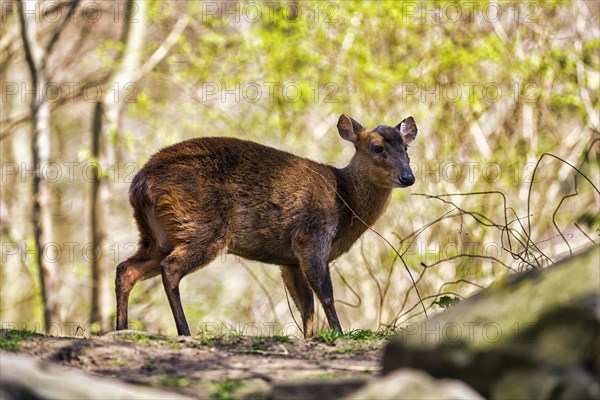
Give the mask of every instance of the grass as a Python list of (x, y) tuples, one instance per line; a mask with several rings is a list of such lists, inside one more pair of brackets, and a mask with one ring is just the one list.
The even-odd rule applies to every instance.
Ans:
[(36, 333), (30, 331), (24, 330), (2, 330), (0, 334), (0, 349), (15, 352), (19, 351), (21, 342), (27, 339), (32, 336), (36, 335)]
[(202, 336), (200, 340), (200, 344), (203, 346), (212, 346), (214, 343), (214, 341), (212, 337), (208, 337)]
[(336, 354), (348, 354), (353, 353), (358, 350), (358, 346), (355, 344), (351, 344), (349, 345), (343, 346), (330, 350), (329, 353)]
[(161, 340), (165, 340), (165, 338), (161, 336), (154, 335), (150, 335), (143, 333), (125, 333), (123, 334), (119, 334), (119, 338), (121, 339), (128, 340), (132, 340), (137, 342), (141, 344), (147, 344), (153, 341)]
[(244, 382), (237, 380), (232, 380), (228, 379), (221, 382), (215, 384), (215, 389), (211, 397), (212, 399), (219, 400), (229, 400), (234, 398), (233, 396), (236, 391), (244, 385)]
[(181, 350), (183, 347), (184, 346), (180, 343), (169, 341), (168, 340), (168, 345), (169, 349), (174, 350)]
[(289, 343), (292, 339), (288, 336), (274, 335), (276, 336), (259, 336), (255, 337), (251, 346), (253, 350), (267, 350), (271, 343)]
[(288, 343), (292, 341), (292, 340), (289, 336), (285, 335), (275, 335), (273, 336), (258, 336), (258, 338), (264, 338), (273, 341), (281, 343)]
[(118, 358), (114, 360), (110, 360), (108, 363), (111, 365), (117, 366), (120, 367), (124, 366), (128, 363), (121, 358)]
[(258, 337), (253, 340), (253, 341), (251, 345), (252, 350), (267, 350), (269, 346), (269, 341), (262, 338)]
[(397, 334), (396, 330), (387, 330), (377, 331), (357, 329), (349, 332), (342, 332), (330, 330), (321, 330), (316, 337), (316, 340), (327, 342), (333, 342), (337, 340), (349, 340), (362, 341), (381, 340), (385, 340)]
[(326, 381), (338, 379), (340, 378), (340, 374), (333, 372), (322, 372), (317, 374), (311, 375), (311, 380), (317, 380), (322, 381), (320, 380)]
[(234, 344), (235, 340), (243, 335), (232, 333), (227, 333), (227, 334), (220, 336), (220, 337), (224, 344), (229, 345), (230, 345)]
[(124, 340), (131, 340), (141, 344), (166, 344), (172, 350), (179, 350), (183, 348), (183, 344), (179, 343), (177, 338), (162, 336), (164, 335), (155, 335), (143, 333), (135, 332), (137, 333), (125, 333), (119, 335), (119, 339)]
[[(341, 332), (330, 330), (325, 330), (319, 331), (317, 335), (313, 340), (329, 343), (335, 342), (336, 340), (369, 341), (378, 341), (385, 340), (397, 334), (397, 331), (392, 329), (377, 331), (358, 329), (347, 332)], [(272, 336), (258, 336), (254, 337), (250, 346), (252, 351), (263, 351), (268, 350), (269, 346), (274, 343), (288, 343), (293, 341), (292, 337), (285, 335), (274, 335)], [(246, 336), (233, 333), (226, 334), (217, 336), (204, 336), (200, 338), (200, 344), (211, 346), (215, 344), (230, 345), (238, 343), (241, 338)], [(347, 352), (352, 351), (347, 348)]]
[(156, 368), (156, 363), (152, 360), (147, 360), (142, 367), (142, 370), (149, 372), (154, 371)]
[[(200, 345), (207, 346), (212, 346), (216, 344), (229, 345), (236, 344), (242, 338), (249, 337), (245, 335), (234, 333), (225, 333), (227, 334), (211, 336), (209, 335), (204, 335), (198, 338)], [(257, 336), (253, 338), (252, 349), (263, 350), (271, 343), (288, 343), (293, 340), (287, 335), (275, 335), (273, 336)]]
[(162, 375), (159, 379), (160, 385), (175, 388), (184, 388), (190, 385), (191, 382), (189, 378), (180, 376)]

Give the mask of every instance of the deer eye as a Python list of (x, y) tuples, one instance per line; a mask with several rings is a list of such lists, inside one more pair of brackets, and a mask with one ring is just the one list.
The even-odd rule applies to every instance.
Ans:
[(377, 144), (372, 144), (371, 146), (371, 150), (374, 154), (375, 153), (379, 154), (383, 152), (383, 147)]

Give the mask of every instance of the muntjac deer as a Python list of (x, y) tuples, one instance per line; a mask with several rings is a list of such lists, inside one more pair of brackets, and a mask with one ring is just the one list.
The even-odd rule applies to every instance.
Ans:
[(385, 212), (393, 188), (408, 187), (416, 181), (410, 168), (407, 147), (417, 136), (415, 120), (410, 116), (394, 127), (381, 125), (373, 129), (366, 129), (349, 116), (341, 115), (336, 128), (342, 138), (354, 144), (355, 153), (348, 166), (340, 169), (259, 144), (234, 138), (210, 137), (190, 139), (163, 149), (151, 157), (135, 176), (130, 187), (129, 197), (140, 234), (139, 249), (133, 256), (118, 265), (116, 274), (117, 330), (127, 329), (127, 311), (129, 294), (137, 282), (161, 274), (164, 287), (176, 323), (178, 335), (190, 335), (179, 292), (179, 283), (183, 277), (209, 264), (223, 250), (248, 259), (280, 266), (284, 282), (302, 317), (305, 337), (313, 335), (314, 292), (322, 305), (330, 327), (342, 331), (334, 305), (333, 289), (328, 264), (351, 248), (352, 244)]

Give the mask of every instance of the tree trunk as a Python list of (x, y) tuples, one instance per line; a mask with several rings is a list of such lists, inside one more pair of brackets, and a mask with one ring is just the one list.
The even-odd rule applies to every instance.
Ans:
[(43, 179), (40, 172), (42, 167), (48, 163), (50, 152), (50, 119), (49, 106), (42, 92), (46, 85), (46, 72), (42, 66), (43, 50), (40, 45), (38, 37), (37, 27), (34, 20), (35, 16), (31, 14), (26, 16), (21, 2), (20, 10), (21, 32), (28, 67), (30, 72), (33, 89), (31, 104), (31, 128), (30, 147), (32, 166), (34, 170), (32, 188), (32, 210), (31, 219), (33, 230), (36, 263), (37, 263), (45, 329), (49, 330), (55, 320), (56, 312), (56, 305), (54, 277), (54, 265), (45, 261), (57, 259), (51, 254), (47, 254), (44, 250), (55, 251), (55, 246), (44, 247), (45, 245), (52, 242), (52, 220), (49, 205), (49, 193), (48, 182)]
[[(123, 49), (119, 57), (115, 62), (116, 66), (112, 77), (107, 80), (111, 88), (116, 88), (116, 99), (114, 90), (103, 90), (103, 98), (96, 105), (92, 127), (92, 145), (91, 154), (96, 167), (91, 189), (91, 195), (90, 214), (92, 247), (97, 250), (92, 260), (91, 267), (91, 306), (90, 319), (92, 323), (99, 323), (102, 330), (109, 330), (108, 313), (108, 280), (106, 263), (104, 244), (106, 234), (104, 226), (104, 211), (103, 193), (108, 192), (106, 178), (100, 175), (100, 165), (105, 165), (114, 162), (112, 147), (112, 141), (105, 142), (102, 138), (117, 138), (120, 130), (120, 120), (125, 98), (127, 94), (126, 85), (133, 83), (139, 78), (140, 58), (145, 37), (146, 21), (146, 2), (130, 0), (127, 4), (126, 16), (124, 20)], [(136, 12), (132, 15), (128, 14), (131, 10)]]
[[(50, 122), (49, 105), (38, 92), (38, 90), (34, 90), (34, 96), (40, 97), (40, 100), (32, 102), (32, 121), (31, 150), (34, 173), (32, 192), (33, 204), (32, 222), (34, 229), (34, 238), (36, 254), (36, 259), (39, 269), (40, 286), (42, 299), (44, 306), (44, 322), (47, 332), (56, 320), (56, 271), (54, 263), (56, 259), (56, 246), (45, 246), (53, 242), (53, 225), (50, 207), (50, 196), (48, 182), (42, 177), (40, 172), (42, 167), (48, 164), (50, 153)], [(39, 77), (37, 84), (40, 88), (44, 88), (46, 84), (45, 74)]]
[(103, 106), (103, 102), (97, 102), (93, 116), (91, 148), (91, 155), (93, 162), (93, 176), (91, 186), (90, 219), (90, 223), (92, 247), (94, 250), (91, 263), (91, 300), (90, 321), (93, 323), (99, 323), (102, 331), (106, 329), (107, 321), (106, 312), (102, 306), (104, 303), (103, 279), (106, 275), (103, 246), (105, 235), (103, 209), (101, 200), (100, 191), (103, 180), (99, 163), (101, 157), (100, 146), (100, 142), (102, 130)]
[(51, 135), (50, 128), (50, 107), (45, 95), (47, 84), (46, 66), (48, 57), (66, 25), (70, 21), (79, 1), (74, 1), (69, 4), (69, 9), (66, 16), (54, 31), (45, 49), (41, 44), (38, 33), (39, 25), (36, 21), (38, 11), (28, 12), (24, 8), (29, 4), (35, 5), (35, 10), (40, 10), (38, 2), (19, 2), (19, 16), (21, 28), (21, 35), (26, 61), (31, 77), (32, 88), (31, 113), (31, 131), (30, 146), (32, 166), (34, 171), (32, 189), (32, 212), (31, 217), (36, 259), (40, 283), (40, 295), (42, 302), (45, 328), (47, 332), (56, 320), (57, 302), (57, 295), (54, 263), (57, 259), (56, 254), (57, 247), (53, 243), (52, 217), (50, 209), (50, 195), (48, 183), (41, 175), (41, 169), (48, 164), (50, 156)]
[[(93, 248), (103, 250), (106, 235), (104, 220), (106, 202), (102, 200), (109, 197), (106, 177), (98, 175), (102, 169), (108, 169), (115, 161), (112, 139), (119, 137), (121, 121), (127, 95), (131, 93), (132, 87), (144, 74), (152, 70), (168, 53), (188, 24), (187, 16), (180, 17), (165, 40), (143, 65), (140, 64), (146, 30), (146, 2), (130, 0), (127, 4), (127, 10), (136, 11), (133, 15), (126, 13), (122, 38), (123, 50), (114, 62), (116, 66), (106, 83), (111, 89), (106, 88), (102, 91), (103, 97), (95, 108), (92, 126), (92, 141), (91, 156), (96, 165), (91, 190), (90, 218), (91, 224), (91, 237)], [(98, 251), (92, 260), (91, 267), (91, 309), (90, 318), (92, 323), (99, 323), (103, 331), (109, 330), (108, 318), (109, 308), (107, 304), (109, 285), (106, 260), (102, 255), (106, 251)], [(107, 136), (110, 140), (106, 141)]]

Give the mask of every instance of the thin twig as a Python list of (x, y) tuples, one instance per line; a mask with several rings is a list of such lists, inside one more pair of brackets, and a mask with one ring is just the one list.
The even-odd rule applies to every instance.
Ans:
[[(367, 229), (373, 232), (383, 240), (387, 243), (387, 244), (396, 254), (402, 262), (405, 268), (409, 275), (419, 299), (421, 299), (421, 297), (413, 277), (408, 266), (396, 248), (392, 245), (390, 241), (377, 231), (371, 227), (355, 212), (337, 190), (336, 188), (331, 185), (323, 175), (307, 166), (305, 167), (323, 178), (324, 182), (331, 188), (345, 205), (358, 220), (367, 227)], [(427, 313), (423, 304), (423, 310), (427, 318)]]
[(362, 298), (361, 297), (352, 287), (348, 282), (344, 276), (338, 271), (336, 263), (332, 263), (332, 268), (338, 275), (341, 279), (344, 285), (355, 295), (358, 300), (358, 303), (354, 305), (348, 302), (341, 300), (337, 300), (335, 301), (353, 308), (357, 308), (361, 306), (362, 302)]

